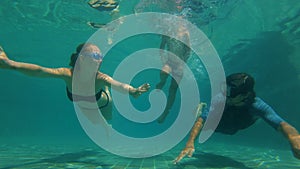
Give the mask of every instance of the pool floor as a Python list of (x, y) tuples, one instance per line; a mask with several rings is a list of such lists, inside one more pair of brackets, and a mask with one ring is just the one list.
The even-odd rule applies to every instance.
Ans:
[(43, 145), (17, 144), (2, 144), (0, 147), (0, 169), (34, 169), (47, 168), (66, 169), (64, 168), (75, 169), (79, 168), (86, 169), (169, 169), (199, 169), (197, 168), (214, 169), (218, 168), (227, 169), (300, 169), (300, 160), (296, 160), (288, 149), (284, 150), (266, 149), (250, 147), (233, 144), (232, 145), (219, 143), (206, 143), (205, 146), (197, 145), (196, 150), (193, 157), (183, 159), (179, 164), (175, 165), (173, 164), (173, 160), (181, 150), (182, 146), (177, 146), (171, 150), (155, 157), (140, 159), (135, 159), (120, 157), (109, 153), (103, 150), (99, 147), (95, 145), (91, 145), (47, 144)]

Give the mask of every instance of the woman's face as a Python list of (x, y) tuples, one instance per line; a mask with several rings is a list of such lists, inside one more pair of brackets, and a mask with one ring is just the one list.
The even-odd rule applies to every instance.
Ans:
[(86, 45), (81, 51), (79, 55), (79, 64), (80, 70), (85, 72), (89, 74), (92, 72), (98, 72), (101, 64), (102, 63), (103, 55), (102, 55), (100, 50), (97, 46), (89, 44), (90, 45)]
[(97, 46), (93, 45), (89, 45), (85, 47), (84, 47), (82, 51), (81, 50), (80, 54), (82, 58), (82, 61), (86, 61), (90, 63), (94, 63), (99, 64), (100, 67), (100, 63), (102, 63), (103, 56), (100, 50)]

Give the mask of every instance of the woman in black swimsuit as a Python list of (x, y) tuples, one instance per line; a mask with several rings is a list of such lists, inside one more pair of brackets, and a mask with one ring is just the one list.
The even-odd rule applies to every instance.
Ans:
[[(143, 93), (148, 91), (151, 85), (147, 84), (144, 84), (137, 88), (135, 88), (128, 84), (125, 84), (115, 80), (110, 76), (98, 71), (102, 62), (103, 56), (100, 50), (96, 45), (92, 44), (82, 44), (77, 47), (76, 52), (71, 55), (70, 64), (71, 68), (50, 68), (44, 67), (34, 64), (19, 62), (14, 61), (9, 59), (3, 49), (0, 46), (0, 69), (9, 69), (18, 71), (26, 75), (42, 78), (53, 78), (62, 79), (66, 83), (67, 91), (67, 95), (71, 101), (78, 102), (85, 102), (89, 105), (88, 103), (96, 100), (97, 104), (106, 120), (111, 119), (112, 109), (112, 102), (108, 88), (111, 87), (119, 92), (128, 93), (135, 98), (139, 96)], [(73, 90), (72, 88), (76, 82), (76, 86), (83, 86), (88, 84), (88, 81), (95, 83), (95, 90), (88, 88), (89, 90), (80, 88), (80, 87)], [(98, 68), (95, 72), (91, 72), (87, 69), (79, 69), (82, 67), (93, 67)], [(94, 115), (87, 115), (88, 119), (95, 123)], [(91, 109), (91, 107), (81, 107), (79, 108)], [(76, 80), (76, 77), (80, 77), (74, 82), (74, 77)]]

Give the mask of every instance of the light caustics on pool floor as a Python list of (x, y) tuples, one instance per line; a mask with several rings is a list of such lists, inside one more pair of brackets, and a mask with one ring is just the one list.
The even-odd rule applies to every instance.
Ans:
[(205, 146), (201, 145), (197, 145), (195, 155), (191, 158), (184, 158), (179, 165), (173, 165), (172, 160), (176, 157), (183, 145), (178, 146), (168, 152), (155, 157), (140, 159), (123, 158), (118, 156), (113, 155), (102, 150), (98, 146), (70, 145), (16, 145), (6, 145), (2, 144), (0, 147), (1, 151), (0, 160), (1, 160), (0, 167), (2, 169), (8, 169), (12, 168), (17, 169), (48, 168), (55, 168), (59, 169), (70, 168), (80, 168), (115, 169), (148, 169), (152, 168), (159, 169), (166, 169), (170, 168), (175, 169), (194, 169), (198, 168), (213, 169), (219, 168), (238, 169), (276, 169), (280, 168), (289, 169), (298, 169), (300, 165), (300, 161), (294, 159), (290, 151), (286, 150), (265, 149), (249, 147), (237, 145), (231, 145), (220, 143), (206, 143)]

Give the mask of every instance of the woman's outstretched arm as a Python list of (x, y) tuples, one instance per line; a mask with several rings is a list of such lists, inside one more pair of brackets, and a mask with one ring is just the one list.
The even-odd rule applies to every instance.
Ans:
[(98, 79), (103, 80), (105, 84), (105, 85), (110, 86), (114, 89), (120, 92), (127, 93), (127, 92), (134, 97), (139, 97), (142, 93), (146, 92), (150, 89), (150, 85), (147, 83), (146, 83), (142, 85), (137, 88), (135, 88), (132, 86), (128, 84), (119, 82), (120, 81), (115, 80), (111, 77), (105, 74), (101, 74), (103, 73), (99, 74)]
[(20, 62), (14, 61), (9, 59), (6, 54), (3, 50), (4, 49), (0, 48), (0, 68), (3, 69), (7, 69), (14, 70), (29, 76), (40, 77), (42, 78), (47, 77), (60, 78), (64, 79), (69, 76), (70, 76), (70, 70), (67, 68), (48, 68), (40, 66), (35, 64)]

